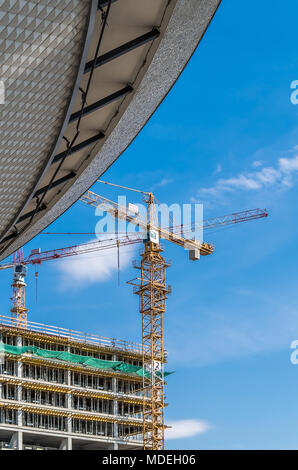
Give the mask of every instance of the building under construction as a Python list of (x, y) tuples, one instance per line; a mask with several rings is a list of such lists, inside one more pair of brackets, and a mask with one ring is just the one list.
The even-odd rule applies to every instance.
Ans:
[(142, 389), (143, 374), (142, 361), (142, 348), (139, 344), (87, 334), (28, 321), (26, 328), (16, 327), (10, 317), (0, 316), (0, 448), (22, 450), (68, 450), (141, 449), (143, 445), (143, 429), (142, 408), (144, 399)]

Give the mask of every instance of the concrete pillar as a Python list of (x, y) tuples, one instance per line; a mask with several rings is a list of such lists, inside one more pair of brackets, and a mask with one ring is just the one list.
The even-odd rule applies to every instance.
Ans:
[(70, 437), (68, 437), (62, 440), (60, 445), (59, 450), (72, 450), (72, 438)]
[(23, 432), (21, 431), (16, 431), (13, 435), (11, 439), (9, 444), (11, 448), (19, 450), (23, 450)]
[[(119, 401), (115, 400), (113, 402), (113, 414), (116, 418), (118, 415), (118, 402)], [(112, 379), (112, 390), (115, 395), (117, 392), (117, 379), (118, 378), (114, 377)], [(113, 425), (113, 432), (114, 438), (118, 438), (118, 424), (116, 421)], [(117, 361), (117, 356), (114, 354), (112, 358), (113, 361)]]
[[(70, 433), (72, 432), (72, 418), (73, 417), (69, 416), (66, 418), (66, 422), (67, 432)], [(72, 395), (73, 394), (69, 393), (66, 395), (67, 405), (67, 409), (70, 410), (72, 409)], [(69, 436), (65, 441), (67, 441), (67, 445), (66, 443), (67, 448), (63, 450), (72, 450), (72, 440)], [(71, 387), (71, 371), (67, 369), (67, 385)], [(69, 354), (71, 352), (71, 348), (69, 344), (66, 348), (66, 350)]]
[[(66, 419), (67, 432), (70, 433), (72, 432), (72, 417), (70, 416), (69, 415)], [(67, 406), (68, 410), (71, 410), (72, 408), (72, 396), (69, 392), (69, 394), (67, 394)]]
[[(18, 377), (22, 377), (23, 375), (23, 365), (22, 361), (17, 361), (17, 375)], [(22, 347), (22, 337), (18, 336), (16, 342), (18, 347)]]
[[(17, 361), (17, 377), (22, 379), (23, 375), (23, 365), (22, 361)], [(22, 426), (23, 424), (23, 413), (21, 409), (17, 410), (17, 422), (18, 426)], [(18, 384), (17, 389), (17, 401), (20, 402), (22, 401), (22, 386)], [(16, 343), (18, 347), (22, 347), (22, 337), (18, 335), (16, 342)]]
[(114, 442), (110, 444), (109, 443), (106, 449), (107, 450), (118, 450), (118, 442)]

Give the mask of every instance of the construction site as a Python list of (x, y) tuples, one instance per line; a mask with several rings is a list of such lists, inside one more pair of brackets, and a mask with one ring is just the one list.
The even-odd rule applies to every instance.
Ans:
[[(181, 73), (204, 34), (220, 2), (145, 0), (70, 0), (21, 2), (23, 1), (0, 1), (2, 41), (0, 51), (2, 55), (1, 110), (5, 118), (1, 123), (1, 156), (3, 164), (0, 191), (2, 197), (0, 233), (0, 260), (13, 255), (13, 260), (1, 264), (1, 269), (11, 269), (13, 273), (11, 314), (0, 317), (0, 444), (2, 450), (75, 449), (147, 449), (156, 450), (164, 448), (164, 397), (166, 352), (163, 345), (163, 318), (169, 289), (166, 284), (166, 264), (158, 238), (165, 238), (182, 247), (187, 243), (193, 260), (213, 252), (211, 245), (183, 239), (179, 235), (156, 226), (153, 194), (143, 192), (148, 208), (147, 216), (143, 220), (129, 207), (121, 207), (87, 190), (121, 154), (132, 141), (164, 98)], [(118, 251), (123, 246), (144, 242), (144, 250), (139, 268), (141, 276), (131, 282), (140, 299), (140, 312), (142, 316), (142, 345), (72, 331), (54, 326), (32, 323), (28, 317), (30, 307), (25, 300), (27, 264), (39, 265), (45, 261), (115, 247)], [(83, 194), (81, 201), (93, 207), (100, 207), (118, 220), (133, 221), (146, 235), (117, 238), (110, 234), (108, 240), (43, 252), (39, 248), (24, 257), (22, 247), (69, 208)], [(190, 34), (185, 44), (176, 50), (177, 28), (184, 28), (185, 21)], [(169, 54), (167, 70), (163, 70), (165, 52)], [(14, 188), (18, 188), (18, 198), (14, 197)]]
[[(2, 449), (35, 450), (112, 450), (131, 449), (162, 450), (165, 445), (165, 396), (167, 352), (164, 347), (164, 315), (166, 311), (166, 301), (171, 291), (166, 282), (166, 269), (170, 266), (162, 255), (163, 249), (159, 239), (164, 239), (187, 250), (190, 260), (195, 261), (214, 252), (214, 246), (181, 236), (181, 227), (172, 226), (170, 232), (157, 224), (154, 195), (140, 190), (147, 205), (147, 216), (143, 220), (132, 205), (121, 206), (89, 190), (80, 200), (89, 206), (102, 209), (116, 219), (132, 223), (144, 230), (123, 237), (43, 252), (39, 249), (32, 250), (29, 256), (25, 259), (22, 248), (18, 250), (11, 264), (0, 264), (0, 270), (13, 269), (11, 317), (0, 316), (0, 350), (1, 416), (0, 433)], [(29, 321), (25, 298), (27, 265), (38, 266), (45, 262), (115, 248), (119, 251), (121, 246), (143, 244), (140, 263), (133, 265), (141, 274), (130, 282), (139, 298), (139, 310), (142, 320), (142, 344), (136, 344), (117, 339), (102, 338), (94, 335), (36, 323)], [(203, 221), (205, 230), (234, 225), (267, 217), (267, 210), (256, 209)], [(184, 232), (191, 231), (194, 227), (183, 227)]]
[(0, 317), (0, 333), (1, 369), (0, 377), (1, 403), (0, 449), (31, 450), (105, 450), (137, 449), (142, 447), (142, 350), (141, 345), (89, 335), (60, 328), (28, 322), (26, 328), (19, 328), (13, 325), (10, 317)]
[[(187, 225), (171, 220), (165, 227), (159, 221), (156, 209), (158, 203), (154, 193), (146, 188), (136, 189), (99, 180), (136, 137), (175, 83), (204, 35), (221, 1), (171, 0), (106, 0), (60, 0), (55, 2), (35, 0), (31, 2), (0, 1), (5, 41), (2, 52), (7, 64), (3, 78), (8, 92), (4, 107), (6, 114), (15, 120), (13, 126), (7, 121), (4, 127), (1, 153), (7, 155), (0, 179), (0, 273), (7, 269), (12, 275), (11, 310), (0, 316), (0, 450), (165, 450), (165, 410), (168, 405), (165, 390), (172, 371), (167, 370), (168, 353), (164, 344), (165, 315), (171, 288), (167, 282), (167, 269), (170, 265), (165, 254), (168, 244), (184, 249), (190, 263), (212, 255), (216, 247), (193, 234), (199, 230), (207, 237), (210, 230), (268, 217), (266, 209), (245, 210)], [(26, 278), (28, 266), (37, 269), (42, 263), (113, 249), (118, 257), (118, 273), (121, 247), (140, 246), (140, 256), (134, 264), (136, 278), (126, 281), (128, 289), (138, 297), (139, 308), (136, 312), (135, 336), (141, 338), (140, 344), (120, 339), (110, 338), (66, 328), (30, 321), (30, 306), (26, 301)], [(110, 232), (97, 241), (48, 250), (34, 249), (28, 254), (26, 245), (75, 203), (108, 213), (115, 221), (134, 225), (138, 231), (121, 235)], [(122, 205), (88, 189), (95, 183), (112, 186), (119, 191), (133, 191), (141, 196), (147, 215), (141, 215), (134, 204)], [(10, 23), (16, 30), (14, 50), (24, 55), (19, 68), (10, 56)], [(25, 126), (22, 109), (30, 110)], [(11, 196), (14, 188), (18, 190), (18, 199)], [(181, 40), (177, 31), (183, 31), (185, 40)], [(19, 85), (25, 76), (24, 89)], [(25, 52), (24, 43), (32, 50)]]

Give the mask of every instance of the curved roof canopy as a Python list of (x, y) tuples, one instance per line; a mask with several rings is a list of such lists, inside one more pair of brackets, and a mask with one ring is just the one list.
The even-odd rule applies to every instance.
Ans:
[(205, 32), (221, 0), (2, 0), (0, 4), (0, 76), (5, 88), (5, 103), (0, 105), (0, 259), (4, 258), (31, 239), (63, 213), (96, 181), (127, 147), (143, 127), (173, 85), (187, 63)]

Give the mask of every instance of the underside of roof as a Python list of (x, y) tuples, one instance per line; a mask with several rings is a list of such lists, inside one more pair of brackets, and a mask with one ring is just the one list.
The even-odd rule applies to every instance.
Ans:
[(1, 118), (0, 123), (0, 259), (4, 258), (38, 234), (66, 210), (99, 178), (130, 144), (144, 126), (178, 78), (203, 36), (221, 0), (0, 0), (0, 42), (1, 78), (5, 87), (5, 104), (0, 105)]

